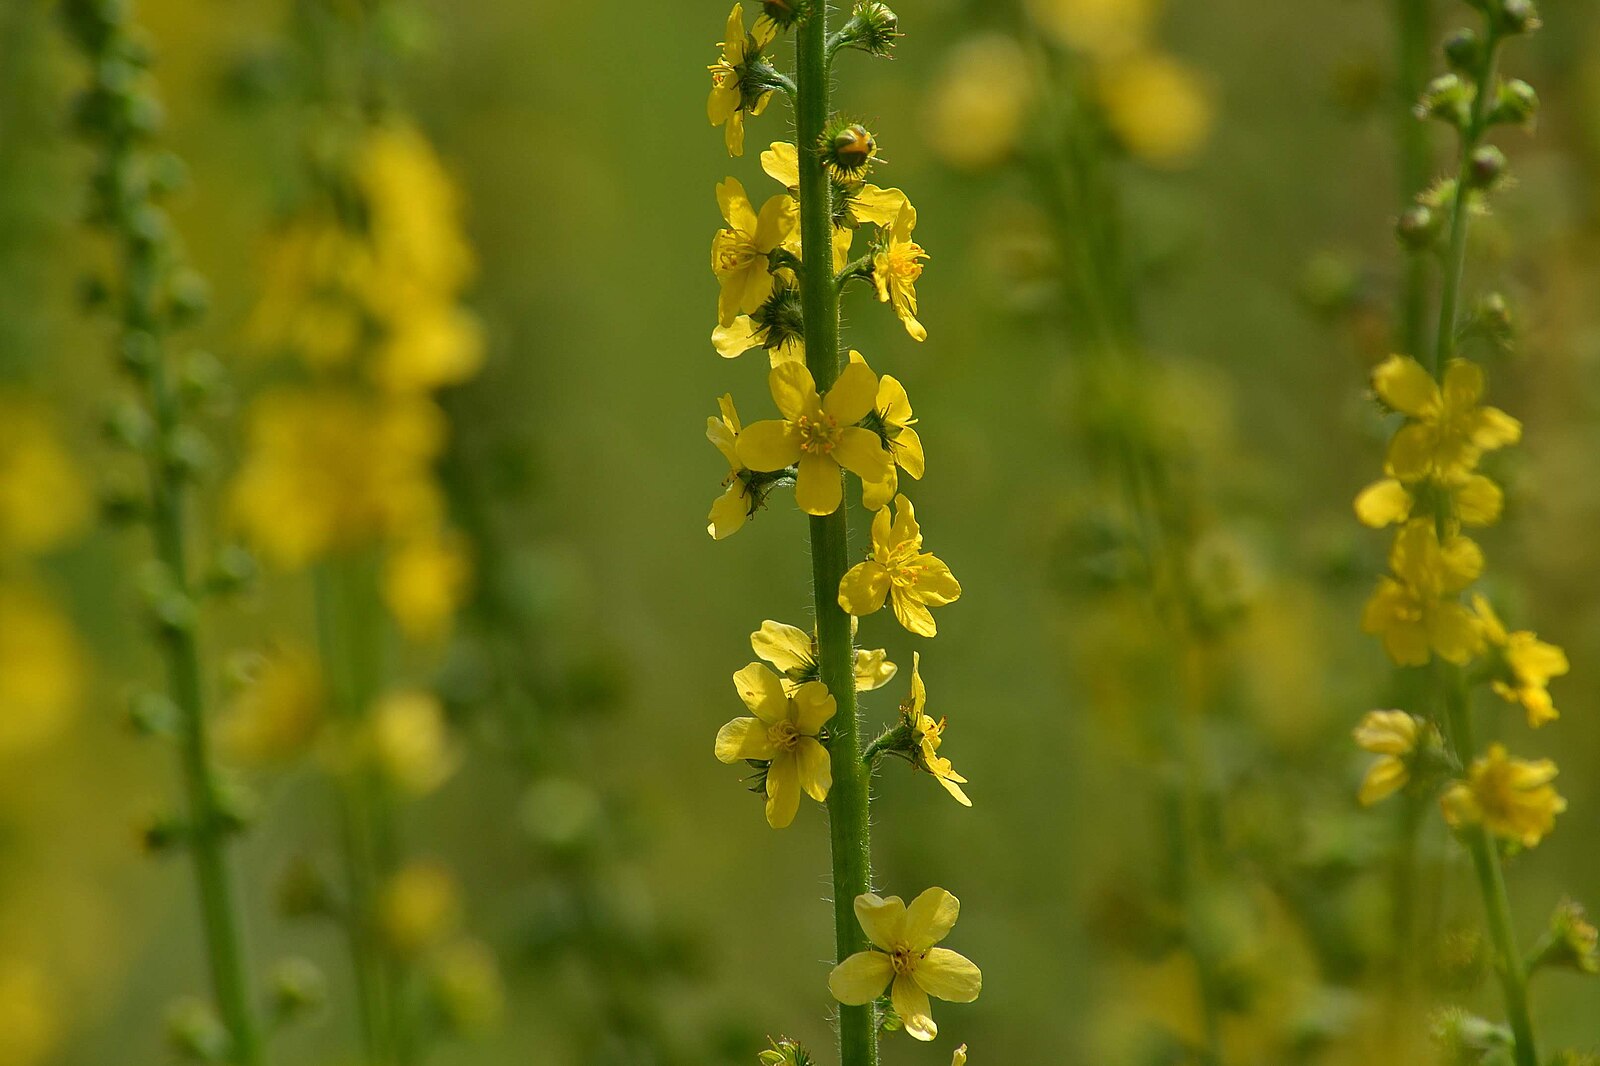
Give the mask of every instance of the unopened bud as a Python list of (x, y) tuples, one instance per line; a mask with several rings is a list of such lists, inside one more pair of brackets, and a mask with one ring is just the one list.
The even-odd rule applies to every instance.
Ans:
[(220, 1062), (226, 1059), (230, 1050), (230, 1040), (227, 1031), (210, 1006), (198, 999), (186, 998), (175, 1002), (169, 1007), (166, 1016), (167, 1038), (175, 1050), (184, 1057), (201, 1062)]
[(1469, 161), (1468, 174), (1469, 187), (1482, 190), (1491, 189), (1499, 183), (1504, 175), (1507, 164), (1507, 160), (1503, 152), (1495, 145), (1482, 145), (1473, 151)]
[(1483, 57), (1480, 38), (1472, 29), (1462, 28), (1450, 34), (1446, 39), (1443, 46), (1444, 55), (1451, 69), (1462, 74), (1476, 74)]
[(1487, 121), (1491, 124), (1525, 125), (1531, 122), (1537, 113), (1539, 106), (1539, 97), (1531, 85), (1518, 78), (1499, 84), (1494, 103), (1487, 116)]
[(271, 985), (274, 1011), (279, 1019), (286, 1020), (299, 1017), (319, 1009), (326, 1003), (328, 990), (326, 977), (316, 964), (302, 957), (283, 959), (274, 966), (271, 975)]
[(1396, 224), (1396, 236), (1408, 248), (1415, 250), (1422, 250), (1431, 246), (1437, 238), (1440, 228), (1440, 218), (1429, 206), (1422, 204), (1414, 204), (1401, 214)]

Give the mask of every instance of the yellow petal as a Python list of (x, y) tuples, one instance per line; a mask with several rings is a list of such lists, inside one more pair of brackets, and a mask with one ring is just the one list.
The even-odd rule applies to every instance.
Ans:
[(743, 112), (735, 110), (729, 117), (725, 126), (725, 144), (730, 156), (739, 157), (743, 155), (744, 135)]
[(1392, 476), (1408, 483), (1416, 481), (1428, 475), (1433, 465), (1437, 433), (1430, 427), (1417, 422), (1402, 427), (1391, 440), (1385, 460), (1386, 471)]
[(1394, 354), (1373, 371), (1373, 386), (1379, 397), (1392, 409), (1415, 418), (1421, 418), (1437, 414), (1441, 397), (1438, 385), (1424, 367), (1413, 358)]
[(761, 663), (752, 662), (733, 675), (736, 690), (747, 708), (757, 717), (770, 726), (786, 720), (788, 711), (788, 700), (780, 678)]
[(828, 751), (817, 741), (810, 737), (803, 737), (797, 743), (795, 748), (800, 788), (818, 802), (825, 802), (832, 783), (830, 757)]
[(934, 887), (926, 890), (917, 896), (908, 907), (904, 933), (906, 945), (916, 951), (923, 951), (938, 943), (946, 937), (957, 920), (960, 908), (959, 901), (955, 896), (942, 888)]
[(816, 667), (812, 654), (812, 643), (809, 634), (794, 626), (767, 619), (756, 632), (751, 634), (751, 644), (756, 655), (770, 663), (781, 673), (808, 673)]
[(715, 753), (720, 762), (727, 763), (748, 759), (771, 759), (777, 751), (769, 737), (767, 724), (753, 717), (740, 717), (732, 720), (724, 725), (718, 733), (715, 744)]
[(785, 241), (795, 230), (797, 223), (795, 200), (787, 194), (781, 194), (769, 198), (763, 206), (757, 223), (753, 228), (755, 248), (762, 253), (770, 253)]
[(871, 892), (855, 897), (854, 911), (863, 930), (872, 944), (889, 953), (904, 945), (904, 932), (906, 917), (906, 908), (902, 899), (896, 896), (884, 898)]
[(857, 691), (871, 691), (879, 688), (888, 683), (898, 673), (896, 664), (887, 660), (885, 649), (867, 650), (863, 649), (855, 651), (854, 674)]
[(1404, 786), (1409, 778), (1407, 766), (1401, 759), (1391, 756), (1385, 756), (1374, 761), (1365, 776), (1358, 792), (1358, 800), (1362, 806), (1371, 806), (1390, 796)]
[(715, 350), (724, 358), (736, 358), (751, 349), (760, 346), (755, 336), (755, 324), (749, 315), (737, 315), (730, 326), (719, 325), (714, 328), (711, 339)]
[(764, 472), (780, 470), (797, 462), (801, 456), (800, 435), (791, 422), (777, 420), (764, 420), (747, 426), (737, 439), (736, 449), (739, 460), (749, 469)]
[(1455, 410), (1464, 411), (1478, 404), (1485, 391), (1485, 377), (1482, 368), (1476, 364), (1464, 359), (1453, 359), (1446, 368), (1442, 388), (1443, 401)]
[(913, 544), (920, 547), (921, 539), (920, 527), (916, 519), (914, 507), (909, 499), (900, 494), (895, 501), (896, 513), (888, 542), (897, 545)]
[(850, 198), (851, 213), (858, 221), (888, 228), (893, 225), (902, 208), (908, 206), (909, 202), (905, 194), (899, 189), (883, 189), (871, 184), (864, 184), (856, 194)]
[(954, 799), (964, 806), (971, 808), (973, 803), (960, 786), (965, 783), (965, 779), (953, 773), (936, 775), (936, 779)]
[(1447, 661), (1459, 665), (1464, 665), (1483, 648), (1482, 632), (1475, 615), (1460, 603), (1446, 602), (1438, 605), (1427, 614), (1426, 627), (1429, 642), (1434, 652)]
[(958, 600), (962, 591), (960, 584), (943, 561), (930, 554), (922, 553), (915, 557), (914, 563), (923, 568), (914, 590), (916, 598), (933, 606), (943, 606)]
[(874, 481), (863, 479), (862, 486), (862, 503), (869, 511), (883, 511), (898, 491), (898, 477), (893, 463), (885, 465), (883, 480)]
[(766, 779), (767, 799), (765, 813), (769, 825), (776, 829), (786, 828), (792, 823), (798, 809), (801, 792), (799, 782), (797, 761), (792, 752), (777, 752), (769, 766)]
[(1366, 487), (1357, 497), (1354, 505), (1359, 521), (1372, 528), (1382, 528), (1390, 524), (1403, 521), (1409, 516), (1413, 501), (1410, 493), (1397, 479), (1389, 478), (1374, 483)]
[(851, 362), (845, 366), (823, 401), (824, 410), (842, 425), (850, 426), (862, 420), (874, 407), (879, 387), (878, 377), (865, 362)]
[(768, 150), (760, 156), (762, 168), (766, 174), (787, 188), (796, 189), (799, 184), (798, 157), (796, 145), (784, 142), (773, 142)]
[(1487, 476), (1473, 474), (1451, 489), (1457, 516), (1464, 525), (1475, 526), (1487, 526), (1497, 521), (1503, 509), (1503, 491)]
[(975, 1001), (981, 990), (981, 972), (977, 966), (960, 954), (944, 948), (933, 948), (916, 965), (912, 975), (917, 984), (930, 995), (949, 1002), (965, 1003)]
[(829, 515), (838, 509), (843, 500), (842, 477), (839, 464), (829, 456), (814, 454), (802, 454), (799, 459), (795, 490), (796, 502), (806, 513), (817, 516)]
[(871, 614), (881, 609), (890, 589), (891, 581), (888, 573), (883, 566), (875, 562), (868, 561), (856, 565), (841, 578), (838, 599), (840, 607), (848, 613), (858, 617)]
[(896, 977), (892, 986), (891, 997), (895, 1011), (899, 1015), (908, 1035), (922, 1041), (932, 1041), (937, 1035), (937, 1026), (931, 1016), (931, 1007), (927, 994), (915, 981), (911, 975), (902, 974)]
[(821, 681), (811, 681), (799, 686), (792, 698), (795, 726), (798, 732), (807, 736), (813, 736), (837, 713), (836, 701)]
[(1483, 407), (1477, 413), (1476, 425), (1473, 430), (1472, 439), (1473, 444), (1482, 449), (1491, 450), (1516, 443), (1521, 437), (1521, 422), (1497, 408)]
[(741, 182), (733, 177), (729, 177), (716, 186), (716, 195), (722, 215), (736, 233), (751, 234), (756, 230), (758, 218)]
[(743, 482), (735, 477), (724, 493), (715, 500), (708, 515), (707, 531), (716, 540), (726, 539), (741, 529), (748, 519), (750, 499)]
[(832, 458), (840, 465), (858, 475), (865, 485), (880, 484), (886, 480), (892, 465), (889, 455), (883, 448), (877, 433), (864, 428), (854, 426), (841, 430), (839, 441), (832, 454)]
[(828, 981), (830, 992), (838, 1002), (852, 1007), (870, 1003), (883, 993), (893, 976), (893, 967), (888, 955), (877, 951), (863, 951), (851, 955), (836, 966), (830, 974)]
[(925, 473), (925, 460), (923, 446), (919, 434), (915, 429), (907, 427), (900, 430), (893, 439), (891, 445), (894, 461), (915, 479), (920, 480)]
[(804, 416), (812, 416), (821, 409), (821, 403), (816, 391), (815, 382), (808, 368), (803, 363), (785, 363), (772, 369), (769, 375), (769, 387), (776, 406), (786, 420), (793, 422)]
[(896, 587), (891, 594), (891, 605), (898, 621), (907, 630), (916, 635), (930, 638), (937, 635), (937, 626), (929, 608), (901, 590)]

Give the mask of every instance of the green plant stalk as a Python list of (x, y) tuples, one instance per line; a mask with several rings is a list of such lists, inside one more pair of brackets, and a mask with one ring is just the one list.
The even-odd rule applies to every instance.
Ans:
[[(1527, 973), (1515, 931), (1507, 890), (1497, 848), (1487, 829), (1479, 825), (1461, 834), (1470, 853), (1498, 961), (1497, 967), (1515, 1044), (1514, 1053), (1516, 1066), (1540, 1066), (1528, 1000)], [(1476, 750), (1472, 726), (1470, 700), (1465, 674), (1459, 666), (1441, 666), (1451, 740), (1457, 760), (1469, 767)]]
[[(1412, 112), (1425, 87), (1430, 65), (1431, 0), (1395, 0), (1398, 64), (1396, 113), (1400, 210), (1405, 210), (1430, 178), (1428, 126)], [(1399, 313), (1396, 325), (1396, 340), (1402, 352), (1418, 358), (1426, 350), (1429, 264), (1425, 252), (1408, 250), (1404, 254)]]
[[(820, 678), (836, 701), (838, 712), (830, 724), (830, 752), (833, 780), (828, 797), (837, 961), (866, 948), (865, 936), (854, 913), (854, 899), (871, 889), (869, 768), (863, 763), (856, 697), (850, 619), (838, 603), (838, 586), (848, 567), (848, 517), (844, 502), (832, 515), (810, 517), (811, 557)], [(795, 118), (799, 164), (799, 188), (802, 255), (800, 278), (807, 365), (821, 393), (831, 388), (840, 371), (839, 299), (833, 271), (831, 188), (819, 150), (830, 109), (830, 64), (826, 50), (828, 3), (818, 2), (797, 29)], [(839, 1006), (840, 1066), (878, 1066), (876, 1006)]]
[[(179, 753), (190, 831), (189, 842), (206, 945), (214, 1000), (231, 1040), (231, 1058), (241, 1066), (256, 1066), (265, 1060), (252, 1002), (230, 866), (225, 850), (223, 821), (208, 743), (204, 686), (195, 617), (183, 624), (166, 627), (161, 638), (170, 694), (179, 714)], [(176, 594), (188, 605), (196, 604), (185, 525), (185, 475), (174, 466), (168, 450), (180, 423), (180, 402), (169, 380), (160, 344), (143, 376), (144, 398), (156, 428), (145, 455), (150, 485), (150, 523), (156, 554)], [(162, 331), (157, 305), (160, 250), (149, 242), (126, 236), (121, 252), (127, 287), (123, 322), (126, 337), (141, 333), (159, 339)], [(107, 160), (117, 170), (129, 165), (133, 146), (125, 136), (112, 134), (107, 146)]]

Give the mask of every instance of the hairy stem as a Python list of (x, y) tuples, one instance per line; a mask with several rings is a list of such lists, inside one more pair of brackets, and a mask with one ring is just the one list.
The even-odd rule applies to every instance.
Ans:
[[(832, 787), (828, 796), (835, 918), (836, 954), (839, 961), (867, 946), (854, 911), (854, 898), (870, 890), (869, 768), (862, 762), (849, 617), (838, 604), (838, 586), (847, 568), (848, 518), (843, 502), (832, 515), (810, 518), (811, 555), (820, 678), (837, 702), (837, 714), (831, 724)], [(839, 301), (833, 271), (831, 190), (819, 149), (830, 108), (830, 74), (827, 50), (827, 3), (817, 3), (797, 31), (796, 112), (802, 257), (800, 275), (807, 364), (819, 391), (830, 389), (840, 370)], [(839, 1007), (840, 1066), (877, 1066), (877, 1025), (874, 1005)]]

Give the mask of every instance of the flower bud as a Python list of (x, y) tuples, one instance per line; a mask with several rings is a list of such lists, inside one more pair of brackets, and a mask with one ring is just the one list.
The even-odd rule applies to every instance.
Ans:
[(1451, 33), (1444, 42), (1443, 49), (1446, 60), (1451, 69), (1461, 74), (1475, 75), (1483, 59), (1483, 53), (1480, 39), (1476, 32), (1468, 28), (1461, 28)]
[(275, 893), (277, 907), (281, 914), (290, 918), (328, 915), (336, 913), (338, 909), (330, 880), (308, 859), (302, 856), (292, 859), (279, 878)]
[(888, 5), (874, 0), (861, 0), (856, 5), (849, 20), (842, 26), (837, 36), (839, 46), (856, 48), (876, 56), (890, 56), (896, 39), (900, 36), (897, 15)]
[(1536, 91), (1526, 82), (1519, 79), (1514, 79), (1498, 85), (1494, 103), (1485, 120), (1490, 124), (1526, 125), (1531, 122), (1538, 111), (1539, 101)]
[(328, 991), (326, 977), (316, 964), (303, 958), (293, 957), (279, 961), (273, 968), (270, 979), (274, 1013), (280, 1021), (296, 1018), (320, 1009), (326, 1003)]
[(821, 153), (825, 167), (834, 181), (847, 184), (853, 184), (863, 179), (877, 153), (877, 145), (872, 133), (859, 123), (836, 121), (827, 128), (823, 135)]
[(1509, 34), (1520, 34), (1533, 32), (1542, 25), (1534, 0), (1500, 0), (1497, 20), (1502, 31)]
[(1463, 130), (1471, 123), (1471, 101), (1475, 91), (1471, 85), (1456, 74), (1450, 73), (1435, 78), (1425, 89), (1415, 108), (1415, 112), (1419, 118), (1431, 118), (1440, 120)]
[(231, 1043), (227, 1031), (210, 1006), (199, 999), (187, 998), (174, 1002), (168, 1009), (166, 1015), (166, 1029), (168, 1041), (179, 1054), (188, 1059), (204, 1062), (222, 1062), (228, 1057)]
[(1553, 967), (1566, 968), (1590, 975), (1600, 974), (1600, 933), (1588, 918), (1582, 904), (1570, 899), (1563, 899), (1552, 914), (1542, 946), (1536, 953), (1532, 963), (1533, 967)]
[(764, 0), (762, 7), (764, 16), (781, 29), (788, 29), (803, 20), (809, 14), (810, 6), (809, 0)]
[(1433, 1015), (1430, 1027), (1432, 1037), (1442, 1054), (1442, 1061), (1450, 1066), (1479, 1066), (1488, 1052), (1512, 1048), (1513, 1044), (1512, 1036), (1506, 1027), (1494, 1024), (1456, 1008), (1446, 1008)]
[(1469, 187), (1474, 189), (1489, 190), (1498, 185), (1504, 176), (1507, 160), (1503, 152), (1495, 145), (1482, 145), (1473, 151), (1469, 161), (1468, 176)]
[(1423, 204), (1414, 204), (1401, 214), (1396, 224), (1396, 235), (1403, 245), (1413, 250), (1424, 250), (1433, 245), (1440, 231), (1440, 218), (1431, 208)]

